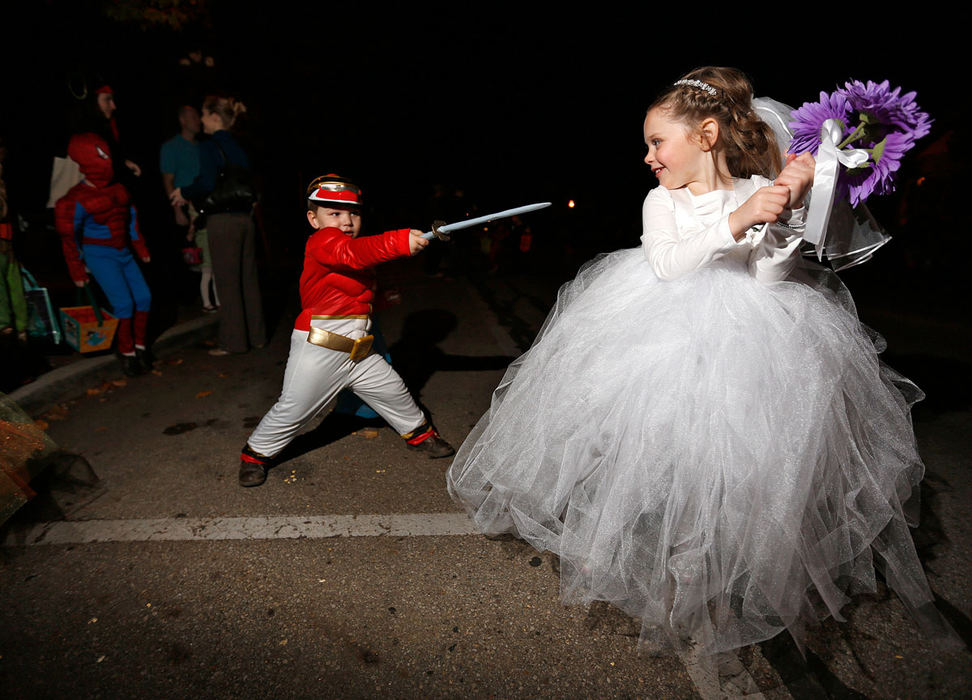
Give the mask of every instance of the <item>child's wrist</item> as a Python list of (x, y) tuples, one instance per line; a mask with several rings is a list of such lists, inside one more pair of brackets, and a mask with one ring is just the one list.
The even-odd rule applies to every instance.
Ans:
[(758, 224), (746, 222), (739, 214), (738, 210), (731, 213), (728, 218), (728, 223), (731, 235), (736, 242), (742, 241), (746, 236), (748, 230)]

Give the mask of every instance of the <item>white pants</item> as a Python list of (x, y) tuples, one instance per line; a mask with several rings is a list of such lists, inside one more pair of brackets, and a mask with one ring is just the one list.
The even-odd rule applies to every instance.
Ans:
[[(377, 412), (394, 429), (404, 436), (425, 424), (425, 416), (412, 398), (401, 378), (380, 354), (373, 353), (357, 363), (351, 362), (349, 354), (307, 343), (308, 331), (294, 330), (281, 394), (276, 403), (263, 418), (247, 441), (251, 449), (267, 457), (277, 456), (306, 424), (311, 420), (343, 389), (349, 388)], [(354, 339), (363, 337), (370, 326), (369, 319), (312, 320), (311, 325)]]

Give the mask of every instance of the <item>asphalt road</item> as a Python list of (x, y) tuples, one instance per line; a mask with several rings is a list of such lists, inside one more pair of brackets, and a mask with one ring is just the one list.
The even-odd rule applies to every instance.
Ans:
[[(473, 532), (444, 489), (445, 462), (410, 454), (388, 427), (371, 437), (328, 415), (298, 439), (263, 487), (242, 490), (236, 483), (237, 452), (279, 391), (290, 336), (284, 321), (265, 350), (213, 359), (201, 344), (166, 350), (154, 374), (134, 379), (99, 380), (44, 412), (49, 434), (66, 452), (59, 466), (68, 479), (0, 532), (0, 687), (5, 697), (706, 697), (971, 697), (970, 652), (944, 653), (929, 643), (887, 589), (855, 599), (842, 623), (830, 619), (811, 632), (805, 659), (785, 637), (744, 649), (712, 669), (690, 656), (655, 657), (638, 652), (638, 624), (607, 605), (565, 606), (559, 600), (558, 561), (512, 538), (488, 539)], [(556, 286), (528, 275), (451, 279), (424, 276), (415, 260), (388, 267), (404, 299), (380, 320), (396, 363), (446, 439), (457, 445), (489, 404), (490, 395), (510, 359), (530, 342)], [(953, 341), (969, 337), (966, 326), (875, 311), (868, 320), (886, 334), (900, 369), (936, 392), (914, 415), (927, 470), (922, 521), (915, 537), (942, 609), (965, 640), (970, 639), (968, 574), (972, 557), (972, 504), (968, 455), (972, 408), (958, 379), (968, 377), (969, 358)]]

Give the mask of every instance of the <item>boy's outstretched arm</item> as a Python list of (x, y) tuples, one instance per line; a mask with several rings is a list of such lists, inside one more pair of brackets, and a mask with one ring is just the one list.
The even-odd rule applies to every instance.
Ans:
[(322, 228), (312, 235), (307, 246), (307, 253), (321, 264), (334, 269), (363, 270), (397, 258), (407, 257), (413, 254), (413, 231), (408, 229), (389, 231), (378, 235), (353, 238), (337, 228)]

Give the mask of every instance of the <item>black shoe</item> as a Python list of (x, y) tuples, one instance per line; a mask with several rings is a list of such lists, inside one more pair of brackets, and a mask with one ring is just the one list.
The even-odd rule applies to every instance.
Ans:
[(135, 352), (137, 360), (145, 372), (149, 372), (153, 369), (154, 359), (151, 353), (148, 349), (142, 349), (136, 348)]
[(120, 355), (120, 360), (123, 371), (129, 377), (141, 376), (145, 371), (137, 356), (131, 355)]
[(425, 453), (429, 459), (441, 458), (451, 456), (455, 453), (454, 448), (434, 432), (432, 435), (416, 445), (408, 444), (409, 450)]
[(258, 463), (241, 460), (239, 471), (239, 484), (244, 487), (248, 487), (259, 486), (265, 482), (267, 473), (266, 466)]
[[(239, 473), (239, 484), (244, 487), (258, 486), (262, 484), (266, 481), (267, 471), (271, 459), (261, 454), (250, 448), (248, 444), (244, 444), (241, 453), (241, 459)], [(248, 457), (252, 459), (244, 459)]]

